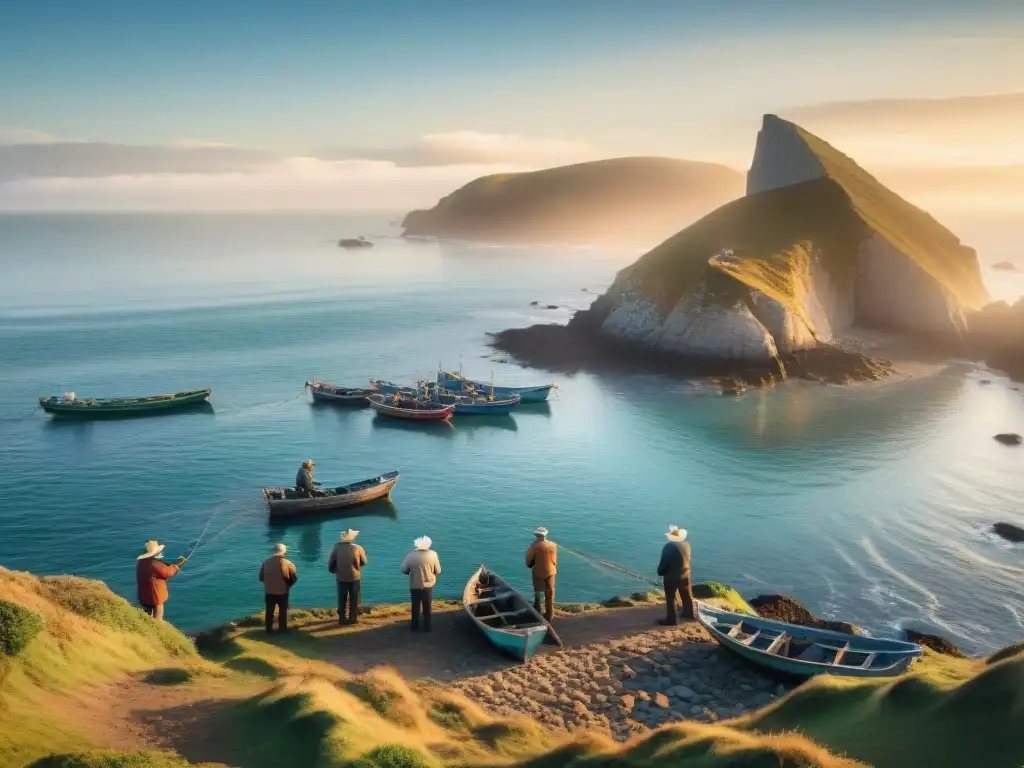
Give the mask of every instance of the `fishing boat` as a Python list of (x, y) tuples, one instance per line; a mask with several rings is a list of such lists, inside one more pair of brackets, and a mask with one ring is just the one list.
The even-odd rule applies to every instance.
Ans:
[(516, 393), (508, 397), (502, 398), (492, 398), (480, 395), (470, 395), (465, 392), (454, 392), (435, 386), (428, 386), (427, 391), (432, 402), (454, 405), (454, 415), (507, 415), (522, 401), (520, 395)]
[(324, 496), (305, 497), (294, 488), (262, 488), (262, 494), (269, 507), (271, 518), (302, 515), (301, 514), (330, 512), (360, 505), (388, 496), (400, 477), (397, 470), (341, 487), (324, 489)]
[(368, 396), (372, 394), (372, 390), (356, 388), (348, 388), (338, 387), (314, 379), (306, 382), (305, 387), (310, 391), (314, 401), (343, 405), (362, 407), (368, 405)]
[(465, 378), (459, 373), (438, 370), (437, 383), (443, 389), (459, 391), (469, 391), (480, 394), (493, 396), (497, 399), (506, 399), (518, 394), (522, 404), (542, 402), (547, 400), (552, 390), (558, 386), (554, 383), (525, 387), (503, 387), (472, 380)]
[(720, 645), (757, 664), (785, 673), (806, 677), (822, 674), (864, 678), (888, 677), (899, 675), (908, 669), (914, 659), (923, 655), (921, 646), (913, 643), (864, 637), (797, 625), (725, 611), (697, 602), (697, 619)]
[(464, 588), (463, 606), (470, 619), (483, 633), (489, 642), (502, 651), (525, 662), (534, 654), (549, 634), (554, 632), (544, 618), (525, 597), (497, 575), (481, 566), (471, 577)]
[(369, 395), (369, 403), (371, 408), (381, 415), (396, 418), (421, 421), (446, 421), (450, 419), (454, 410), (454, 405), (441, 405), (422, 399), (400, 395), (387, 395), (379, 393)]
[(421, 387), (405, 387), (389, 381), (377, 379), (370, 379), (369, 382), (373, 392), (389, 395), (399, 394), (406, 397), (424, 397), (424, 393)]
[(181, 392), (145, 397), (123, 398), (96, 398), (86, 399), (80, 398), (73, 392), (68, 392), (61, 396), (40, 397), (39, 402), (44, 411), (58, 416), (79, 417), (89, 418), (148, 414), (195, 406), (208, 403), (212, 390), (208, 388), (199, 390)]

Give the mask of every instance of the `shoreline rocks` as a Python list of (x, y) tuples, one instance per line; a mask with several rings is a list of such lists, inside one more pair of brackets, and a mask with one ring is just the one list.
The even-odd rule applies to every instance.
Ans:
[(907, 628), (904, 632), (905, 637), (908, 642), (916, 643), (939, 653), (957, 658), (968, 658), (966, 654), (956, 645), (951, 641), (941, 636), (918, 632)]
[(824, 620), (818, 617), (799, 601), (786, 595), (776, 594), (764, 594), (748, 601), (761, 617), (778, 621), (839, 632), (846, 634), (862, 636), (864, 632), (860, 627), (849, 622)]

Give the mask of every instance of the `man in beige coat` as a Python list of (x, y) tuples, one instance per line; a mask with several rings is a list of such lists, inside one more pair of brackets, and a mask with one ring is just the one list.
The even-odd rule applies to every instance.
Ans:
[(401, 573), (409, 575), (411, 602), (411, 631), (419, 631), (419, 616), (422, 609), (424, 631), (431, 632), (431, 615), (432, 589), (442, 571), (437, 554), (431, 549), (432, 541), (427, 535), (414, 540), (414, 549), (405, 556), (401, 566)]
[(539, 527), (534, 531), (535, 539), (526, 552), (526, 566), (532, 570), (532, 577), (535, 599), (534, 606), (539, 612), (541, 595), (544, 597), (544, 618), (550, 623), (553, 616), (553, 612), (555, 588), (555, 578), (557, 571), (557, 545), (547, 539), (548, 532), (547, 528)]
[[(349, 529), (341, 534), (339, 543), (333, 547), (328, 561), (328, 570), (336, 576), (339, 624), (358, 624), (361, 585), (361, 568), (367, 564), (367, 557), (364, 549), (353, 541), (360, 531)], [(346, 606), (349, 610), (346, 616)]]
[(259, 572), (259, 580), (264, 583), (265, 593), (265, 627), (267, 634), (272, 631), (275, 608), (278, 612), (278, 632), (287, 632), (288, 601), (290, 589), (298, 580), (296, 565), (284, 557), (288, 548), (282, 543), (275, 545), (273, 555), (262, 563)]

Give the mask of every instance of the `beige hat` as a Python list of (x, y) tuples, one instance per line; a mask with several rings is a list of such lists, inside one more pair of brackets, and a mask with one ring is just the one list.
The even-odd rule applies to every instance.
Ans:
[(421, 550), (429, 550), (432, 545), (432, 539), (428, 536), (423, 536), (414, 540), (414, 548)]
[(670, 525), (668, 532), (664, 535), (671, 541), (676, 541), (681, 542), (685, 540), (687, 536), (687, 532), (686, 529), (682, 529), (674, 525)]
[(315, 465), (315, 461), (310, 458), (303, 462), (303, 466), (307, 466), (308, 467), (313, 466)]
[(165, 548), (165, 545), (161, 545), (155, 540), (150, 540), (145, 543), (145, 552), (136, 558), (139, 560), (155, 557), (162, 553)]
[(341, 533), (339, 538), (341, 542), (351, 542), (358, 536), (359, 532), (358, 530), (349, 529)]
[(545, 537), (548, 535), (548, 530), (543, 527), (539, 527), (534, 530), (534, 533), (536, 536)]
[(274, 555), (282, 555), (286, 554), (287, 550), (287, 546), (283, 543), (279, 543), (274, 546)]

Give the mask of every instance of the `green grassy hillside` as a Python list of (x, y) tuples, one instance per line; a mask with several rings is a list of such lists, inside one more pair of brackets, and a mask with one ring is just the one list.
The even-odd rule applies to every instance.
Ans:
[(743, 175), (722, 165), (666, 158), (636, 157), (595, 161), (525, 173), (500, 174), (479, 178), (441, 199), (433, 209), (409, 212), (402, 224), (407, 235), (547, 242), (584, 242), (660, 238), (678, 229), (680, 225), (743, 193)]

